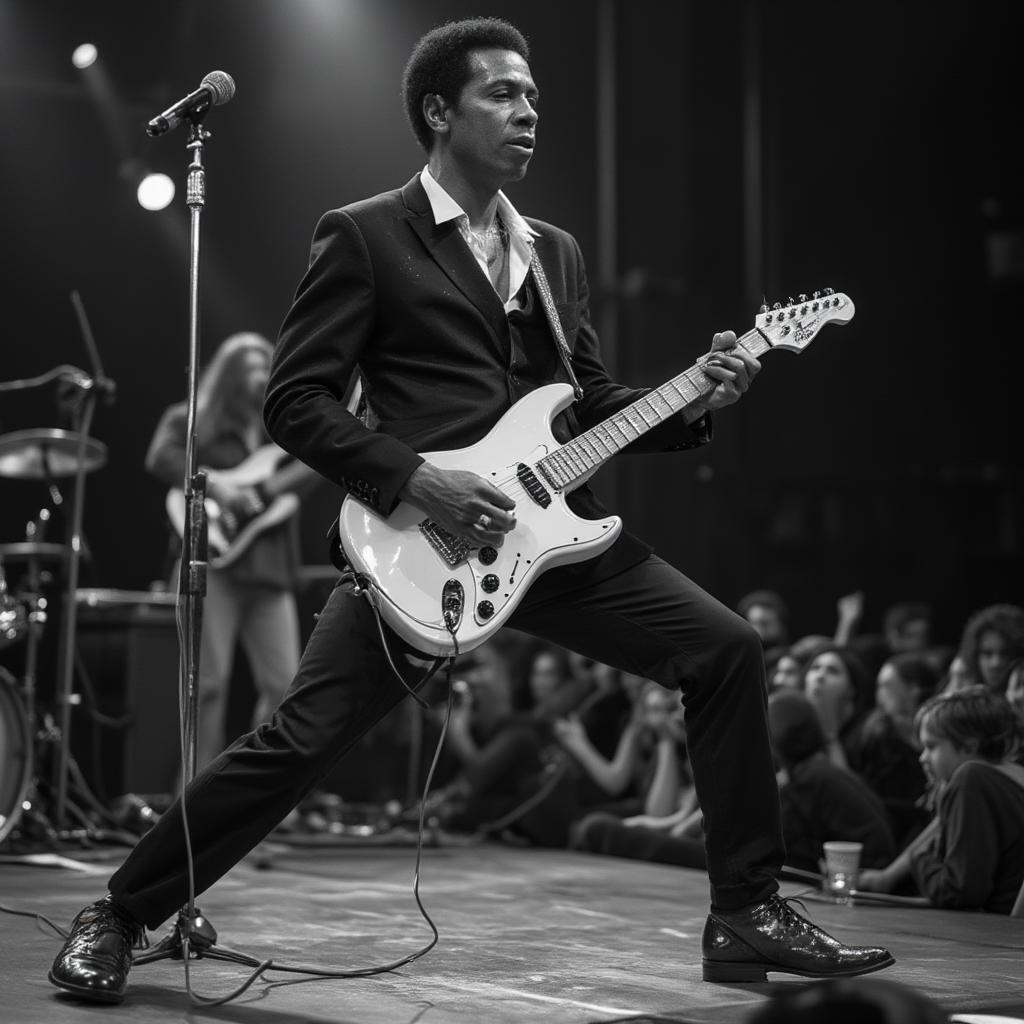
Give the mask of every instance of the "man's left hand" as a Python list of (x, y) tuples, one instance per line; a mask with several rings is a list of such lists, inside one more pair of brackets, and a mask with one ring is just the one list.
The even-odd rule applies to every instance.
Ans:
[(760, 363), (754, 356), (736, 344), (737, 336), (732, 330), (714, 334), (710, 356), (702, 368), (706, 375), (717, 383), (713, 391), (704, 397), (698, 405), (705, 411), (712, 411), (734, 403), (746, 391), (761, 368)]

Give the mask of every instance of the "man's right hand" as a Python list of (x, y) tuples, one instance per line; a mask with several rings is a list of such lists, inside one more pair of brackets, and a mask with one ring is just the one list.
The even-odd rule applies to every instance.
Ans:
[(468, 471), (442, 469), (425, 461), (415, 470), (399, 493), (400, 498), (418, 507), (440, 526), (452, 533), (470, 540), (473, 546), (501, 546), (506, 534), (516, 526), (515, 502), (480, 476)]

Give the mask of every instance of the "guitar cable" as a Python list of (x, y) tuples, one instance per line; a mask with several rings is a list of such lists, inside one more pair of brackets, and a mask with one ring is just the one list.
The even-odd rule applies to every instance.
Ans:
[[(451, 671), (459, 649), (453, 633), (450, 629), (456, 653), (448, 660), (446, 675), (448, 690), (444, 720), (427, 775), (420, 804), (413, 884), (413, 895), (418, 909), (431, 931), (431, 939), (421, 948), (392, 962), (363, 968), (333, 969), (306, 964), (275, 962), (272, 958), (262, 961), (222, 947), (228, 958), (254, 968), (251, 974), (231, 992), (221, 997), (205, 997), (196, 993), (192, 986), (189, 967), (190, 955), (189, 950), (190, 938), (187, 933), (180, 935), (187, 993), (193, 1005), (210, 1006), (223, 1005), (237, 998), (267, 972), (279, 972), (306, 975), (294, 980), (267, 982), (268, 988), (320, 979), (352, 979), (392, 972), (422, 957), (432, 950), (439, 940), (437, 927), (424, 906), (419, 893), (426, 811), (432, 782), (447, 733), (454, 702)], [(342, 574), (338, 584), (352, 581), (354, 595), (364, 597), (372, 609), (381, 639), (382, 647), (389, 666), (404, 688), (423, 707), (429, 706), (417, 692), (440, 668), (446, 659), (437, 659), (413, 687), (408, 684), (396, 665), (388, 644), (379, 610), (372, 594), (372, 581), (352, 572)], [(193, 858), (185, 804), (182, 800), (182, 815), (188, 863), (189, 907), (194, 907)], [(209, 946), (209, 940), (197, 929), (197, 958), (202, 956), (204, 943)], [(197, 916), (191, 923), (200, 927), (201, 918)]]
[[(224, 1005), (239, 997), (262, 977), (268, 988), (322, 979), (355, 979), (393, 972), (419, 959), (432, 950), (439, 940), (439, 932), (423, 903), (419, 892), (428, 797), (449, 727), (454, 701), (451, 671), (459, 650), (453, 627), (448, 623), (455, 653), (447, 658), (439, 658), (413, 687), (408, 684), (397, 667), (388, 645), (378, 608), (370, 596), (371, 586), (365, 577), (361, 582), (353, 572), (354, 594), (366, 597), (374, 613), (386, 658), (391, 669), (407, 691), (423, 707), (429, 706), (417, 692), (446, 661), (447, 698), (443, 722), (424, 785), (418, 817), (418, 829), (412, 891), (418, 910), (431, 931), (431, 938), (424, 946), (396, 960), (380, 965), (347, 969), (331, 969), (309, 964), (278, 962), (270, 958), (262, 961), (243, 953), (220, 946), (209, 953), (210, 957), (240, 963), (253, 969), (249, 976), (228, 994), (218, 997), (202, 996), (193, 989), (189, 962), (194, 957), (198, 959), (216, 943), (216, 934), (195, 904), (194, 860), (185, 798), (181, 802), (181, 807), (186, 853), (189, 899), (187, 904), (196, 914), (183, 930), (180, 926), (185, 916), (181, 913), (175, 927), (179, 935), (187, 995), (192, 1005), (208, 1007)], [(47, 928), (66, 941), (69, 932), (41, 913), (0, 905), (0, 913), (32, 918), (40, 930)], [(268, 971), (304, 975), (300, 978), (272, 981), (263, 977)], [(183, 632), (180, 600), (177, 618), (179, 633)], [(185, 745), (182, 733), (182, 752)]]

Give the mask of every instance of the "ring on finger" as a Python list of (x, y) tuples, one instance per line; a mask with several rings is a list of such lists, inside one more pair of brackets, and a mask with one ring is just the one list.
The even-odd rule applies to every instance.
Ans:
[(475, 526), (482, 530), (486, 530), (490, 527), (491, 519), (487, 514), (481, 513), (475, 522)]

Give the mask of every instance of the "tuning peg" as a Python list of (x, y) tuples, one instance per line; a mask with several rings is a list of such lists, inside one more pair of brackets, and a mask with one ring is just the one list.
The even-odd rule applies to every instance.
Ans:
[(829, 296), (833, 295), (835, 290), (830, 287), (828, 287), (824, 289), (824, 295)]
[(798, 297), (798, 301), (801, 303), (805, 303), (808, 301), (808, 297), (805, 293), (801, 293)]
[(813, 299), (817, 299), (819, 298), (821, 293), (819, 291), (815, 291), (811, 294)]
[(762, 304), (759, 309), (759, 314), (765, 314), (768, 312), (769, 308), (767, 304)]
[(787, 305), (791, 306), (795, 304), (795, 299), (791, 296), (789, 296), (787, 301)]
[(782, 308), (781, 303), (777, 302), (773, 304), (772, 309), (775, 310), (779, 310)]

